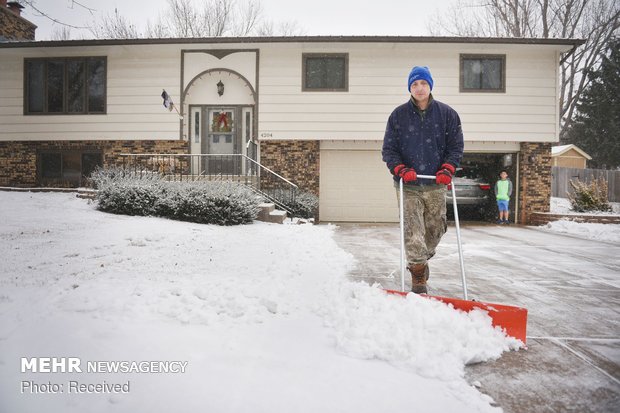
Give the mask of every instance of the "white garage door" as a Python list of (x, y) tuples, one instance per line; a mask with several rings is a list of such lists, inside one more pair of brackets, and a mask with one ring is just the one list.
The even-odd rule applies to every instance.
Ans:
[(361, 143), (355, 144), (348, 143), (334, 144), (322, 144), (320, 158), (320, 221), (325, 222), (398, 222), (398, 208), (396, 194), (389, 171), (381, 159), (380, 143)]

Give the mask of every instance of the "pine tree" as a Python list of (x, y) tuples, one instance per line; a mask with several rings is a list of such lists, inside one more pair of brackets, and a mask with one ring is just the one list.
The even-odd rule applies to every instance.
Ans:
[(577, 106), (577, 114), (573, 126), (568, 133), (566, 143), (572, 143), (578, 146), (590, 155), (592, 159), (589, 163), (590, 167), (613, 169), (620, 167), (620, 38), (615, 38), (610, 41), (600, 66), (597, 70), (592, 70), (587, 73), (591, 80), (591, 84), (584, 92)]

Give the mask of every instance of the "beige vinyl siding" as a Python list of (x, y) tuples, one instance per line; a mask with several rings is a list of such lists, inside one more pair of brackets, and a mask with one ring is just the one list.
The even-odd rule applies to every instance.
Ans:
[[(274, 139), (307, 139), (382, 140), (387, 118), (394, 108), (407, 100), (406, 79), (412, 65), (421, 64), (430, 66), (435, 80), (434, 97), (456, 108), (461, 116), (466, 140), (485, 141), (556, 141), (558, 132), (557, 119), (557, 48), (550, 46), (517, 45), (415, 44), (347, 44), (330, 43), (319, 45), (282, 44), (263, 45), (261, 49), (259, 134)], [(349, 92), (301, 92), (301, 55), (313, 52), (349, 53)], [(459, 88), (459, 54), (506, 54), (506, 93), (460, 93)]]
[[(175, 102), (179, 102), (180, 67), (178, 46), (158, 45), (135, 45), (131, 46), (103, 46), (41, 49), (37, 48), (3, 50), (3, 58), (0, 63), (0, 89), (6, 99), (0, 107), (0, 140), (79, 140), (86, 139), (105, 140), (128, 139), (179, 139), (179, 119), (175, 112), (170, 113), (162, 105), (161, 93), (164, 88), (171, 94)], [(23, 59), (31, 57), (68, 57), (73, 56), (107, 56), (107, 113), (94, 115), (23, 115)]]
[[(557, 87), (558, 52), (570, 46), (523, 44), (376, 43), (344, 43), (327, 41), (303, 43), (171, 44), (19, 48), (2, 50), (0, 62), (0, 91), (4, 99), (0, 103), (0, 140), (101, 139), (179, 139), (180, 129), (179, 116), (164, 110), (160, 94), (166, 88), (176, 104), (180, 104), (181, 56), (182, 49), (259, 49), (259, 81), (255, 83), (256, 67), (252, 51), (229, 55), (220, 60), (200, 53), (188, 55), (185, 84), (190, 81), (189, 77), (213, 66), (230, 67), (245, 76), (258, 92), (258, 136), (271, 139), (382, 140), (387, 118), (394, 108), (407, 100), (406, 77), (413, 64), (430, 65), (435, 81), (434, 96), (454, 107), (461, 115), (466, 141), (547, 142), (558, 141)], [(23, 115), (23, 59), (31, 57), (68, 57), (73, 56), (107, 56), (107, 113), (103, 115)], [(459, 54), (506, 54), (506, 93), (459, 93), (459, 58)], [(349, 92), (302, 92), (302, 53), (347, 53), (349, 65)]]

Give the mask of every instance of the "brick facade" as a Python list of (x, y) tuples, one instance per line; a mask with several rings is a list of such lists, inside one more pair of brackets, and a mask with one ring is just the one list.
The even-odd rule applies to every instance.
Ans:
[(313, 193), (318, 196), (319, 192), (320, 150), (320, 141), (283, 140), (285, 141), (263, 140), (260, 144), (260, 163), (299, 186), (301, 190)]
[(519, 221), (523, 224), (530, 224), (531, 220), (531, 213), (538, 212), (549, 212), (550, 208), (551, 188), (552, 179), (551, 168), (552, 161), (551, 154), (551, 143), (531, 143), (525, 142), (520, 145), (519, 164)]
[[(130, 140), (98, 141), (50, 141), (0, 142), (0, 186), (23, 187), (41, 187), (39, 157), (40, 152), (62, 152), (73, 151), (102, 153), (103, 166), (122, 165), (123, 161), (120, 153), (148, 153), (185, 154), (189, 153), (187, 141), (175, 140)], [(531, 213), (548, 213), (550, 209), (551, 185), (551, 143), (521, 143), (519, 158), (519, 221), (523, 224), (531, 224), (535, 220)], [(261, 142), (261, 163), (265, 166), (298, 185), (301, 190), (319, 194), (320, 152), (320, 141), (283, 141), (267, 140)]]
[(547, 224), (547, 223), (560, 220), (567, 220), (582, 223), (617, 224), (615, 225), (620, 225), (620, 216), (616, 215), (570, 214), (556, 214), (537, 212), (530, 213), (529, 221), (530, 220), (529, 224), (538, 226)]
[(37, 26), (20, 16), (14, 11), (8, 8), (5, 1), (0, 0), (0, 40), (9, 40), (13, 41), (18, 40), (35, 40), (35, 30)]
[(38, 154), (42, 152), (64, 152), (68, 151), (91, 152), (97, 152), (102, 154), (103, 166), (122, 165), (121, 153), (149, 153), (184, 154), (188, 153), (188, 142), (177, 140), (119, 141), (50, 141), (0, 142), (0, 186), (27, 187), (33, 187), (38, 186), (40, 182), (39, 175)]

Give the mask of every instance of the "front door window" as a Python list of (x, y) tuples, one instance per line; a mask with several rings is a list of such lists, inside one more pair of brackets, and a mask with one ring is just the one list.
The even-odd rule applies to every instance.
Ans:
[(234, 110), (211, 110), (209, 118), (210, 120), (210, 126), (209, 130), (210, 134), (210, 147), (209, 153), (214, 154), (231, 154), (235, 153), (235, 139), (234, 139), (236, 130), (235, 123)]

